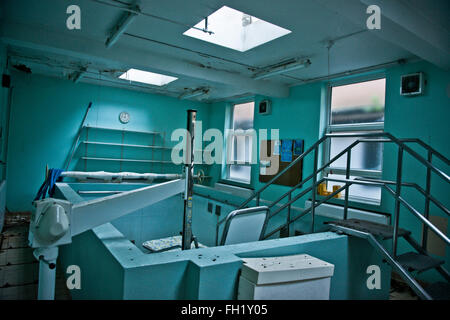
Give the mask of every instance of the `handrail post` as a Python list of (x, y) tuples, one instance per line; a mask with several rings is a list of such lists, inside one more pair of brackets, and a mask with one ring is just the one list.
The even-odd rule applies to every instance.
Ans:
[(402, 179), (402, 173), (403, 151), (403, 147), (401, 146), (399, 147), (398, 156), (397, 168), (396, 191), (396, 198), (394, 215), (394, 220), (393, 243), (393, 247), (392, 247), (394, 259), (397, 255), (397, 251), (398, 233), (399, 223), (400, 205), (400, 201), (399, 199), (401, 191)]
[[(288, 238), (290, 235), (290, 228), (291, 212), (291, 204), (288, 205), (287, 214), (287, 230)], [(292, 193), (289, 193), (288, 198), (288, 204), (291, 200)]]
[(315, 207), (316, 194), (317, 190), (316, 191), (317, 176), (318, 156), (318, 147), (316, 146), (314, 150), (314, 164), (313, 171), (312, 190), (312, 199), (311, 218), (311, 233), (314, 233)]
[[(430, 197), (429, 197), (431, 193), (431, 170), (428, 166), (427, 168), (426, 183), (426, 187), (425, 192), (426, 194), (425, 199), (424, 218), (429, 219)], [(424, 223), (422, 233), (422, 248), (426, 251), (427, 243), (428, 228)], [(430, 150), (429, 149), (428, 154), (427, 161), (431, 163), (432, 161), (432, 151)]]
[(256, 196), (256, 206), (259, 206), (260, 200), (260, 193), (258, 192)]
[[(343, 219), (345, 220), (347, 219), (348, 211), (348, 200), (350, 191), (349, 187), (347, 187), (345, 191), (345, 195), (344, 214)], [(351, 160), (351, 149), (349, 149), (347, 153), (347, 159), (346, 176), (346, 180), (349, 180), (350, 176)], [(346, 181), (346, 186), (348, 186), (348, 183)]]

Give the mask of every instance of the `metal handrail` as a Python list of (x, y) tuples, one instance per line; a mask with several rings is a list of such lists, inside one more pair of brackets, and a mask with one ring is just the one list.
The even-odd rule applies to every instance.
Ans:
[[(364, 133), (366, 134), (354, 133), (326, 134), (292, 162), (285, 168), (258, 190), (253, 193), (252, 196), (242, 203), (239, 208), (243, 208), (256, 197), (260, 196), (262, 192), (275, 182), (279, 178), (287, 172), (287, 171), (313, 151), (329, 138), (367, 137), (387, 137), (388, 140), (373, 139), (367, 140), (365, 139), (354, 141), (358, 143), (365, 142), (373, 142), (378, 143), (393, 142), (400, 146), (414, 157), (423, 163), (428, 168), (434, 171), (448, 182), (450, 182), (450, 177), (443, 172), (416, 152), (404, 144), (408, 142), (415, 142), (425, 147), (431, 154), (435, 154), (437, 156), (447, 164), (450, 164), (450, 160), (419, 139), (398, 139), (386, 132), (376, 132), (374, 133)], [(324, 165), (319, 169), (311, 175), (313, 175), (323, 170)], [(353, 144), (344, 149), (344, 151), (348, 150), (357, 145), (353, 145)], [(300, 183), (292, 188), (297, 188), (304, 183)], [(340, 152), (341, 156), (345, 152)], [(326, 167), (331, 163), (327, 163)]]
[[(402, 186), (411, 187), (415, 189), (421, 193), (426, 197), (429, 197), (430, 200), (445, 213), (450, 216), (450, 210), (447, 208), (439, 201), (430, 194), (427, 194), (425, 190), (417, 184), (415, 183), (406, 182), (402, 182), (401, 184)], [(394, 181), (384, 180), (372, 179), (362, 178), (357, 177), (355, 180), (371, 182), (381, 182), (388, 185), (390, 184), (392, 185), (397, 183)]]
[[(348, 189), (352, 184), (377, 185), (386, 189), (396, 199), (394, 219), (393, 253), (396, 257), (397, 242), (399, 225), (400, 204), (404, 205), (411, 212), (424, 224), (422, 246), (425, 245), (426, 234), (429, 228), (448, 244), (450, 244), (450, 240), (428, 220), (429, 206), (431, 201), (449, 216), (450, 212), (444, 205), (431, 195), (430, 188), (430, 177), (432, 171), (449, 183), (450, 177), (444, 172), (431, 163), (433, 154), (441, 159), (445, 164), (450, 164), (450, 160), (419, 139), (399, 139), (386, 132), (375, 132), (371, 133), (348, 133), (326, 134), (262, 187), (251, 195), (239, 208), (243, 208), (256, 197), (256, 205), (259, 205), (261, 193), (265, 190), (297, 163), (314, 151), (314, 166), (313, 173), (286, 192), (270, 204), (269, 208), (273, 207), (288, 195), (288, 201), (271, 213), (269, 219), (281, 212), (287, 207), (288, 211), (287, 222), (265, 236), (265, 239), (291, 224), (311, 211), (312, 213), (311, 232), (314, 232), (314, 209), (344, 190)], [(397, 181), (361, 179), (349, 180), (351, 168), (351, 150), (361, 142), (366, 143), (395, 143), (399, 149), (397, 165)], [(404, 150), (424, 165), (427, 169), (427, 186), (425, 190), (415, 183), (402, 182), (402, 167)], [(325, 140), (333, 138), (347, 138), (352, 137), (362, 138), (356, 140), (321, 167), (317, 169), (318, 148)], [(318, 182), (316, 176), (338, 159), (347, 153), (346, 179), (321, 178)], [(425, 196), (425, 213), (423, 216), (405, 200), (400, 195), (402, 186), (413, 187)], [(323, 199), (315, 203), (316, 186), (325, 181), (333, 181), (344, 182), (345, 185), (334, 191)], [(291, 220), (290, 211), (291, 205), (312, 190), (312, 205), (301, 213)], [(428, 158), (424, 158), (405, 143), (417, 143), (428, 151)], [(293, 197), (291, 193), (313, 178), (312, 185)], [(345, 196), (344, 219), (347, 219), (348, 201), (348, 190)], [(396, 189), (389, 188), (389, 184), (396, 184)], [(386, 139), (372, 139), (384, 137)]]
[[(431, 229), (443, 240), (450, 245), (450, 239), (445, 235), (435, 226), (427, 219), (426, 219), (415, 209), (405, 200), (401, 197), (398, 197), (399, 201), (409, 210), (425, 224)], [(373, 185), (383, 187), (391, 194), (396, 197), (396, 192), (385, 183), (376, 181), (364, 181), (352, 180), (333, 178), (323, 178), (324, 180), (344, 183), (348, 183), (364, 185)]]

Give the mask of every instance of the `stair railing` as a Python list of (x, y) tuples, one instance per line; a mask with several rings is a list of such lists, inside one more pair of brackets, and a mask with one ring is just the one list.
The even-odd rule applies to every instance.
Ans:
[[(239, 209), (243, 208), (255, 199), (257, 207), (261, 198), (261, 193), (274, 183), (291, 168), (310, 154), (314, 152), (313, 173), (301, 181), (267, 206), (271, 209), (287, 196), (288, 201), (269, 214), (269, 219), (280, 213), (287, 207), (288, 212), (286, 223), (265, 235), (265, 240), (284, 228), (288, 228), (293, 223), (311, 211), (311, 232), (314, 232), (314, 226), (315, 208), (329, 200), (341, 192), (345, 190), (344, 211), (343, 219), (347, 219), (349, 195), (348, 189), (352, 184), (367, 185), (377, 185), (387, 190), (395, 199), (395, 204), (393, 224), (393, 239), (392, 247), (394, 258), (397, 254), (400, 206), (404, 206), (410, 211), (423, 223), (422, 238), (422, 248), (426, 247), (427, 232), (430, 229), (449, 245), (449, 239), (429, 221), (429, 207), (431, 201), (449, 216), (450, 212), (444, 205), (431, 195), (431, 172), (435, 173), (446, 182), (450, 183), (450, 177), (444, 172), (431, 163), (433, 155), (441, 160), (446, 164), (450, 166), (450, 160), (419, 139), (399, 139), (387, 132), (361, 133), (326, 134), (302, 154), (240, 205)], [(360, 143), (393, 143), (398, 146), (397, 167), (397, 174), (396, 181), (391, 181), (375, 179), (366, 179), (358, 178), (350, 181), (351, 165), (351, 151)], [(426, 184), (425, 190), (415, 183), (402, 182), (403, 155), (405, 151), (427, 167)], [(319, 146), (328, 139), (335, 138), (348, 138), (351, 137), (359, 138), (318, 169)], [(318, 175), (343, 155), (347, 155), (347, 161), (345, 171), (346, 179), (334, 179), (326, 177), (317, 180)], [(423, 215), (409, 204), (401, 195), (402, 186), (414, 188), (425, 196), (425, 209)], [(344, 183), (344, 185), (319, 201), (316, 201), (316, 190), (318, 185), (327, 181), (332, 181)], [(309, 192), (312, 192), (312, 201), (311, 206), (291, 220), (291, 205)], [(405, 143), (415, 143), (427, 150), (427, 160), (405, 144)], [(293, 197), (293, 192), (310, 180), (312, 180), (311, 186), (305, 189)], [(392, 189), (389, 185), (395, 185), (396, 189)]]

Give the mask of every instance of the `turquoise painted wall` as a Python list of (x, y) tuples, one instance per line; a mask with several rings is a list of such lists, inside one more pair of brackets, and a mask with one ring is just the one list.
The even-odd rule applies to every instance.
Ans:
[[(77, 84), (67, 81), (48, 77), (12, 72), (12, 82), (15, 88), (12, 103), (7, 177), (8, 181), (7, 208), (11, 211), (21, 211), (32, 210), (31, 202), (44, 178), (46, 164), (51, 168), (61, 168), (70, 150), (89, 102), (93, 101), (93, 106), (87, 120), (88, 125), (136, 130), (155, 131), (166, 131), (166, 140), (170, 141), (171, 130), (186, 127), (186, 110), (192, 108), (198, 109), (198, 119), (204, 121), (207, 127), (208, 104), (182, 100), (165, 96), (81, 83)], [(96, 167), (90, 162), (88, 170), (100, 169), (117, 171), (119, 166), (107, 163)], [(127, 125), (122, 125), (118, 119), (119, 113), (124, 110), (130, 112), (131, 120)], [(106, 150), (90, 149), (90, 156), (102, 156)], [(181, 166), (166, 170), (166, 172), (181, 173)], [(75, 162), (75, 169), (84, 169), (84, 164)], [(149, 154), (139, 153), (140, 158), (148, 159)], [(100, 137), (91, 133), (90, 139), (96, 139)], [(78, 149), (77, 156), (82, 155), (84, 150)], [(130, 170), (143, 167), (128, 167), (122, 168)], [(117, 150), (113, 151), (116, 157), (121, 157)], [(127, 154), (123, 157), (133, 158), (134, 154)], [(129, 143), (137, 142), (137, 138)]]
[[(164, 208), (158, 203), (142, 209), (143, 214), (140, 220), (136, 221), (137, 212), (125, 216), (111, 223), (107, 223), (74, 237), (72, 244), (61, 247), (58, 267), (64, 270), (71, 264), (80, 265), (82, 277), (81, 290), (72, 290), (73, 299), (236, 299), (239, 271), (244, 257), (264, 257), (306, 253), (335, 265), (335, 271), (331, 281), (330, 299), (388, 299), (391, 267), (384, 264), (366, 241), (332, 233), (320, 233), (304, 236), (185, 251), (166, 252), (153, 254), (139, 248), (141, 243), (134, 244), (129, 240), (140, 238), (144, 232), (150, 239), (173, 234), (175, 214), (170, 208), (175, 208), (183, 199), (173, 197), (164, 201)], [(204, 197), (194, 196), (194, 233), (204, 245), (214, 241), (215, 225), (208, 220), (212, 217), (203, 208), (208, 200)], [(94, 190), (100, 187), (96, 184), (71, 184), (58, 186), (56, 196), (78, 204), (86, 200), (72, 190)], [(379, 265), (381, 269), (381, 290), (367, 290), (366, 281), (368, 276), (366, 272), (367, 267), (374, 264)], [(104, 185), (104, 190), (126, 190), (139, 187), (139, 185), (110, 184)], [(224, 211), (231, 209), (225, 205)]]
[[(381, 70), (377, 70), (370, 73), (386, 73), (386, 92), (385, 131), (390, 133), (400, 138), (419, 138), (449, 158), (450, 152), (448, 121), (450, 113), (449, 83), (450, 73), (440, 69), (427, 62), (416, 62)], [(323, 134), (326, 105), (326, 94), (325, 83), (313, 83), (292, 88), (288, 99), (272, 98), (272, 115), (262, 116), (255, 114), (255, 129), (268, 128), (280, 128), (280, 138), (305, 138), (305, 150), (310, 146)], [(423, 71), (427, 80), (427, 84), (424, 95), (416, 97), (406, 97), (400, 96), (400, 75)], [(425, 189), (425, 170), (416, 161), (406, 154), (404, 170), (404, 181), (416, 182)], [(395, 180), (396, 174), (396, 150), (391, 146), (385, 146), (383, 161), (383, 179)], [(437, 176), (433, 175), (432, 180), (432, 190), (434, 195), (448, 207), (450, 206), (450, 187), (446, 184), (441, 182)], [(389, 214), (393, 213), (394, 203), (391, 197), (383, 191), (381, 204), (377, 206), (355, 203), (351, 206)], [(415, 238), (420, 240), (420, 226), (415, 218), (403, 208), (401, 214), (401, 226), (412, 231)], [(210, 125), (223, 126), (225, 120), (225, 110), (235, 101), (214, 103), (211, 108), (217, 111), (210, 120)], [(416, 192), (404, 189), (404, 196), (419, 210), (423, 210), (424, 199)], [(266, 199), (272, 199), (288, 190), (288, 188), (274, 185), (263, 193), (262, 197)], [(252, 182), (249, 188), (258, 189), (263, 185), (258, 181), (258, 164), (252, 169)], [(295, 228), (301, 231), (308, 231), (310, 220), (309, 215), (299, 220)], [(304, 162), (304, 178), (312, 171), (312, 157), (308, 156)], [(422, 274), (423, 279), (432, 281), (436, 278), (432, 271)], [(434, 163), (448, 173), (450, 169), (435, 158)], [(216, 165), (213, 169), (217, 181), (221, 175), (220, 166)], [(436, 207), (432, 206), (430, 211), (432, 215), (443, 216)], [(303, 197), (294, 205), (302, 207), (307, 197)], [(445, 257), (447, 267), (449, 267), (449, 247)], [(407, 249), (404, 243), (400, 242), (400, 253)], [(321, 228), (322, 219), (317, 219), (316, 228)], [(425, 152), (419, 148), (415, 148), (421, 155), (426, 156)], [(279, 216), (278, 222), (282, 223), (284, 219), (284, 213)], [(264, 97), (255, 97), (256, 104)], [(351, 77), (356, 79), (367, 75), (360, 75)]]
[[(279, 134), (281, 139), (304, 139), (304, 146), (305, 150), (317, 141), (320, 136), (320, 123), (322, 103), (325, 95), (324, 84), (320, 83), (315, 83), (311, 85), (292, 87), (288, 98), (270, 98), (272, 105), (272, 111), (271, 115), (264, 116), (260, 115), (255, 112), (254, 121), (254, 127), (256, 130), (263, 129), (267, 129), (268, 138), (270, 136), (270, 129), (279, 129)], [(241, 102), (237, 101), (213, 103), (211, 109), (215, 111), (210, 116), (209, 122), (212, 127), (216, 126), (223, 131), (225, 120), (225, 110), (235, 103)], [(267, 199), (275, 199), (290, 189), (284, 186), (275, 185), (263, 192), (262, 198)], [(264, 183), (259, 182), (259, 165), (257, 164), (252, 166), (251, 188), (257, 189), (264, 185)], [(274, 228), (285, 222), (286, 211), (279, 214), (271, 223), (268, 229)], [(313, 164), (311, 155), (304, 159), (304, 176), (312, 171)], [(221, 179), (221, 165), (214, 165), (210, 171), (214, 176), (213, 183)], [(298, 229), (309, 230), (309, 217), (304, 217), (299, 224)], [(308, 197), (302, 197), (293, 205), (303, 207), (305, 201)], [(259, 102), (267, 97), (257, 96), (254, 98), (256, 107)], [(304, 187), (311, 186), (310, 181)], [(258, 144), (258, 155), (259, 153), (259, 142)]]
[[(5, 178), (4, 170), (5, 166), (4, 161), (5, 163), (5, 136), (7, 135), (6, 124), (6, 120), (7, 114), (6, 110), (7, 102), (7, 97), (8, 89), (4, 88), (0, 84), (0, 128), (1, 132), (0, 139), (0, 183), (2, 183)], [(4, 44), (0, 41), (0, 75), (3, 75), (6, 68), (6, 48)], [(4, 223), (5, 206), (4, 201), (0, 201), (0, 232), (2, 231)], [(0, 199), (5, 199), (4, 194), (5, 196), (7, 184), (1, 189)]]
[[(407, 138), (419, 138), (448, 158), (450, 157), (450, 132), (448, 122), (450, 118), (450, 72), (442, 70), (428, 63), (421, 62), (396, 67), (387, 70), (387, 86), (385, 126), (385, 131), (389, 132), (398, 137)], [(401, 75), (423, 71), (427, 82), (424, 95), (415, 97), (404, 97), (399, 95)], [(426, 169), (416, 159), (409, 155), (404, 155), (403, 180), (416, 183), (425, 189), (426, 183)], [(383, 179), (395, 180), (397, 164), (397, 149), (386, 145), (383, 160)], [(443, 203), (446, 207), (450, 207), (450, 186), (433, 173), (431, 180), (431, 191), (433, 196)], [(403, 206), (400, 213), (400, 225), (413, 232), (413, 237), (420, 242), (421, 236), (421, 223)], [(404, 187), (401, 195), (418, 210), (423, 213), (424, 207), (424, 197), (418, 192)], [(394, 201), (385, 191), (382, 196), (381, 210), (392, 213), (394, 209)], [(449, 235), (448, 217), (433, 204), (430, 208), (430, 215), (444, 217), (447, 221), (447, 229), (443, 232)], [(420, 277), (426, 280), (433, 281), (441, 278), (436, 271), (432, 270), (425, 273)], [(437, 157), (431, 162), (448, 174), (450, 168), (443, 163)], [(450, 268), (450, 249), (447, 245), (445, 256), (435, 256), (446, 260), (445, 267)], [(417, 147), (411, 144), (410, 146), (426, 159), (427, 155), (423, 148)], [(411, 250), (402, 239), (400, 245), (400, 253)]]
[[(3, 161), (5, 160), (5, 138), (7, 135), (6, 129), (6, 125), (7, 111), (6, 113), (7, 105), (8, 89), (0, 85), (0, 119), (1, 131), (2, 133), (0, 139), (0, 158), (2, 162), (0, 165), (1, 170), (0, 171), (0, 180), (4, 180), (4, 166)], [(4, 74), (6, 70), (7, 58), (6, 51), (6, 47), (0, 40), (0, 75)]]

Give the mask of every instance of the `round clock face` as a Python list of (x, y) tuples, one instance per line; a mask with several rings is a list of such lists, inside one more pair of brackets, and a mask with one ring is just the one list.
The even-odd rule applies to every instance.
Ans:
[(119, 116), (119, 119), (121, 123), (125, 123), (124, 124), (129, 122), (130, 118), (130, 117), (129, 113), (125, 112), (121, 112)]

